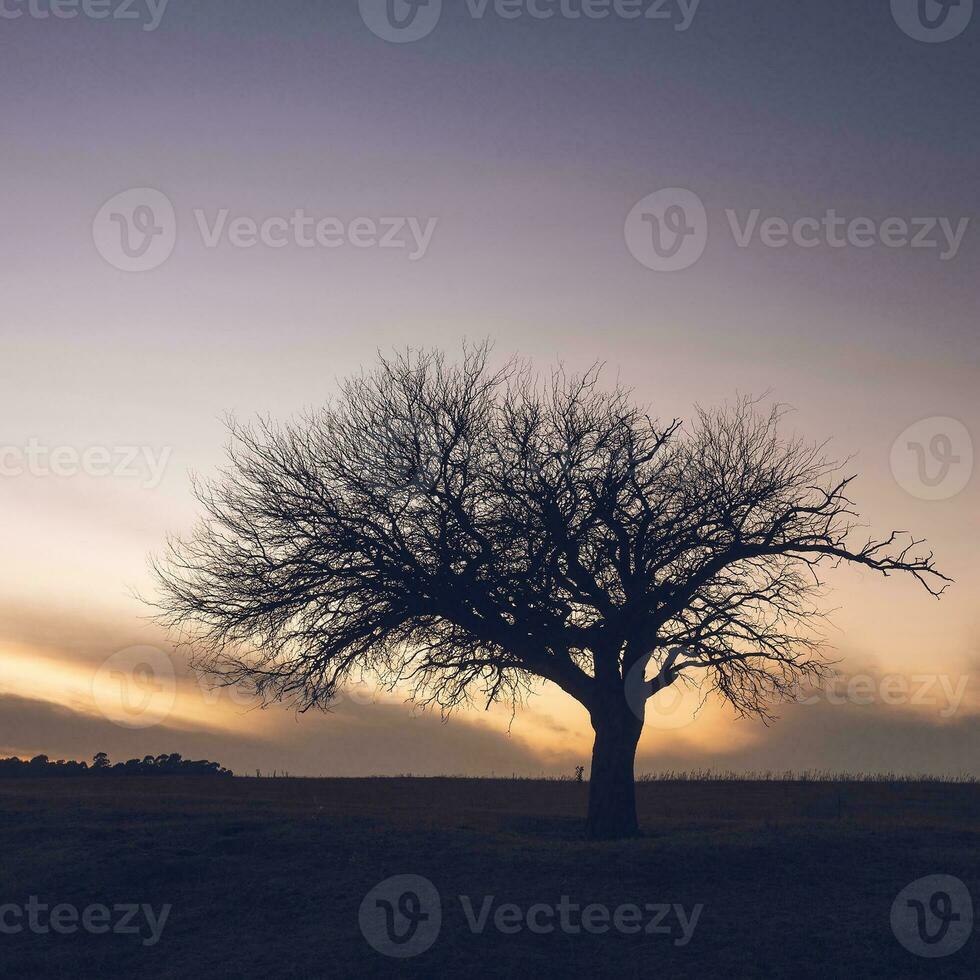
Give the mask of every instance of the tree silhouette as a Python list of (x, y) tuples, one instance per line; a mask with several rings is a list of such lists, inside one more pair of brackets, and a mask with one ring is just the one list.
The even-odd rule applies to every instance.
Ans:
[(937, 596), (948, 581), (905, 532), (859, 539), (848, 488), (852, 480), (816, 446), (780, 434), (781, 411), (744, 399), (717, 411), (699, 410), (690, 427), (656, 421), (622, 389), (602, 390), (597, 369), (575, 378), (558, 369), (543, 381), (517, 360), (494, 370), (485, 344), (452, 364), (439, 352), (405, 352), (344, 383), (336, 401), (292, 424), (231, 425), (229, 464), (216, 481), (196, 485), (205, 517), (190, 538), (174, 541), (155, 566), (161, 587), (160, 618), (196, 645), (198, 663), (225, 684), (248, 684), (265, 703), (282, 700), (304, 709), (327, 706), (346, 682), (368, 675), (391, 688), (407, 683), (416, 701), (450, 710), (471, 700), (520, 702), (540, 679), (553, 682), (587, 708), (595, 732), (587, 830), (595, 838), (637, 833), (633, 763), (647, 699), (682, 679), (717, 691), (742, 714), (758, 714), (824, 668), (814, 627), (823, 568), (846, 561), (881, 573), (907, 572)]
[(205, 760), (183, 760), (179, 754), (162, 755), (155, 758), (149, 755), (140, 760), (135, 758), (112, 765), (106, 752), (99, 752), (93, 758), (93, 763), (90, 768), (85, 762), (58, 760), (52, 763), (46, 755), (38, 755), (26, 763), (17, 757), (0, 758), (0, 778), (27, 777), (93, 776), (97, 777), (122, 776), (156, 776), (179, 775), (206, 776), (231, 776), (232, 772), (218, 763)]

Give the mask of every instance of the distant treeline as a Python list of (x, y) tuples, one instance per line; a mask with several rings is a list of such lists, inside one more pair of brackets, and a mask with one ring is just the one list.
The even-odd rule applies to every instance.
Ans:
[(39, 755), (27, 761), (14, 757), (0, 759), (0, 778), (21, 777), (87, 776), (102, 777), (145, 775), (159, 776), (178, 775), (211, 776), (232, 776), (232, 771), (222, 767), (216, 761), (183, 759), (179, 753), (153, 757), (148, 755), (141, 759), (133, 759), (113, 764), (106, 753), (100, 752), (94, 756), (91, 765), (84, 761), (62, 760), (51, 761), (47, 755)]

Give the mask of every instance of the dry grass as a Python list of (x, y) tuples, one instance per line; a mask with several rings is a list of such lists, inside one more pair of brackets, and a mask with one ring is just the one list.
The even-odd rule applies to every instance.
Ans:
[[(889, 928), (890, 903), (905, 884), (928, 873), (955, 874), (980, 898), (980, 790), (976, 783), (870, 779), (696, 778), (662, 773), (638, 786), (644, 839), (595, 845), (580, 838), (587, 786), (570, 780), (384, 779), (78, 779), (0, 782), (0, 821), (5, 832), (1, 901), (24, 903), (31, 894), (46, 902), (172, 904), (173, 910), (159, 945), (147, 949), (130, 936), (0, 935), (0, 953), (8, 976), (123, 977), (511, 977), (736, 978), (860, 976), (882, 980), (936, 976), (937, 963), (914, 958), (898, 945)], [(529, 905), (568, 896), (581, 903), (667, 902), (706, 906), (693, 941), (682, 949), (657, 936), (470, 933), (459, 895)], [(444, 923), (437, 945), (416, 960), (388, 961), (367, 946), (357, 926), (361, 898), (378, 881), (401, 872), (425, 875), (443, 895)], [(939, 963), (943, 977), (975, 977), (979, 943), (976, 934), (960, 953)]]

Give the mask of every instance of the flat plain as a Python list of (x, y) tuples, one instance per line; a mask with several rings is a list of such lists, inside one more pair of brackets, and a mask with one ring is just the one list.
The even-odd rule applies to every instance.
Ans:
[[(980, 930), (957, 952), (940, 960), (915, 957), (896, 940), (890, 925), (891, 904), (905, 885), (928, 874), (959, 877), (980, 904), (980, 785), (967, 783), (672, 780), (641, 782), (638, 791), (643, 838), (615, 843), (590, 843), (581, 836), (588, 786), (571, 781), (440, 778), (83, 778), (0, 780), (0, 816), (5, 842), (0, 870), (0, 904), (86, 907), (131, 904), (172, 907), (156, 943), (147, 946), (148, 928), (139, 933), (0, 931), (0, 963), (6, 977), (472, 977), (754, 978), (861, 978), (977, 977)], [(419, 875), (432, 882), (441, 900), (443, 922), (431, 947), (411, 959), (383, 956), (367, 942), (358, 922), (362, 899), (380, 882), (394, 875)], [(670, 932), (645, 930), (657, 913), (646, 913), (642, 929), (530, 929), (526, 913), (533, 906), (557, 907), (565, 905), (662, 909)], [(674, 909), (686, 916), (703, 906), (686, 943)], [(520, 911), (504, 918), (506, 932), (494, 925), (500, 905), (516, 905)], [(480, 930), (472, 926), (482, 907), (489, 910)]]

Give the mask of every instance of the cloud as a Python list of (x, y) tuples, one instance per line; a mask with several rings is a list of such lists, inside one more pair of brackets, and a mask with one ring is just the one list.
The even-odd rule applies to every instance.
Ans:
[[(43, 752), (53, 758), (90, 758), (96, 751), (107, 751), (114, 760), (178, 751), (186, 757), (214, 759), (242, 774), (287, 770), (294, 774), (344, 776), (414, 774), (522, 775), (571, 774), (576, 764), (588, 764), (588, 755), (571, 747), (565, 752), (542, 752), (529, 739), (502, 731), (463, 715), (443, 721), (435, 713), (413, 713), (407, 705), (386, 702), (366, 705), (342, 702), (334, 713), (295, 715), (282, 709), (269, 709), (263, 735), (187, 731), (163, 725), (136, 731), (50, 703), (7, 695), (0, 697), (0, 750), (7, 754), (31, 755)], [(768, 728), (755, 721), (729, 719), (733, 737), (713, 748), (684, 741), (672, 732), (648, 732), (637, 759), (637, 772), (710, 768), (718, 770), (827, 770), (856, 772), (965, 773), (980, 775), (980, 714), (967, 710), (948, 720), (886, 705), (822, 704), (784, 706), (782, 717)]]
[(61, 705), (7, 694), (0, 696), (0, 754), (30, 756), (41, 753), (53, 758), (90, 759), (96, 752), (106, 751), (114, 761), (173, 752), (194, 758), (211, 758), (243, 775), (275, 769), (299, 775), (327, 775), (346, 776), (414, 774), (511, 774), (538, 775), (546, 768), (528, 742), (461, 716), (444, 722), (431, 712), (412, 714), (405, 705), (384, 703), (361, 705), (342, 702), (335, 713), (298, 716), (276, 707), (262, 713), (268, 720), (262, 735), (185, 730), (164, 724), (137, 730), (127, 729), (103, 718), (77, 712)]
[(6, 645), (29, 647), (39, 653), (84, 662), (98, 664), (116, 650), (137, 644), (166, 645), (161, 633), (154, 625), (136, 615), (127, 618), (128, 627), (121, 626), (118, 610), (100, 613), (93, 608), (75, 609), (55, 606), (39, 600), (35, 603), (23, 602), (18, 603), (4, 602), (0, 607), (0, 649)]
[[(641, 744), (637, 765), (638, 771), (701, 768), (744, 770), (813, 770), (980, 775), (980, 708), (977, 701), (976, 670), (962, 676), (910, 674), (903, 703), (887, 703), (901, 700), (898, 682), (888, 681), (901, 675), (865, 672), (846, 676), (832, 690), (832, 696), (822, 695), (810, 703), (780, 705), (777, 720), (767, 727), (758, 721), (730, 717), (718, 727), (714, 748), (672, 743), (668, 737)], [(844, 700), (850, 680), (861, 679), (849, 689), (858, 697)], [(947, 692), (961, 690), (964, 696), (959, 702)]]
[[(518, 712), (512, 726), (508, 708), (460, 713), (445, 721), (385, 693), (367, 704), (362, 696), (343, 697), (331, 712), (298, 714), (279, 706), (260, 712), (234, 691), (210, 691), (200, 685), (158, 631), (144, 622), (129, 630), (115, 618), (21, 607), (4, 609), (0, 643), (0, 751), (12, 754), (86, 759), (103, 750), (116, 760), (170, 752), (216, 760), (238, 772), (285, 770), (297, 775), (393, 775), (398, 773), (488, 775), (570, 775), (577, 764), (588, 767), (592, 734), (585, 711), (551, 687)], [(637, 772), (700, 768), (747, 770), (827, 769), (856, 772), (888, 771), (980, 774), (980, 663), (975, 656), (958, 671), (939, 676), (927, 692), (915, 674), (907, 675), (907, 696), (875, 665), (843, 677), (833, 689), (837, 696), (821, 696), (813, 704), (781, 705), (778, 720), (767, 728), (757, 721), (736, 719), (719, 704), (709, 704), (690, 724), (649, 716), (637, 759)], [(174, 657), (178, 695), (176, 709), (156, 726), (132, 730), (103, 717), (91, 695), (91, 678), (109, 655), (136, 644), (152, 644)], [(970, 680), (958, 701), (955, 693), (962, 678)], [(859, 679), (850, 700), (838, 696)]]

